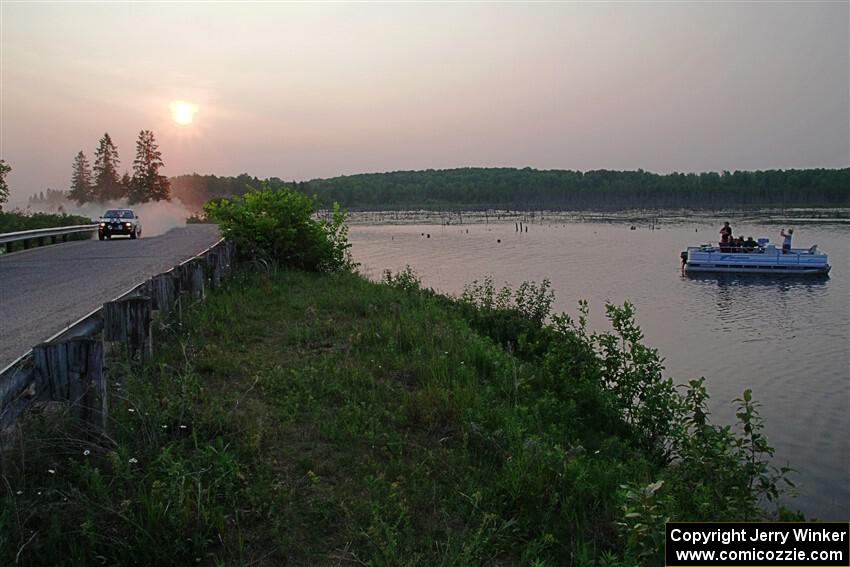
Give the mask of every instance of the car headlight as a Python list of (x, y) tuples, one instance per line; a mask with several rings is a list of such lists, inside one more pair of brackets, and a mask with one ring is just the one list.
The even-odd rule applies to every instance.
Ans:
[(126, 222), (125, 225), (128, 229), (129, 228), (132, 226), (132, 223), (128, 222)]
[(106, 223), (104, 222), (100, 222), (100, 226), (102, 227), (106, 226)]

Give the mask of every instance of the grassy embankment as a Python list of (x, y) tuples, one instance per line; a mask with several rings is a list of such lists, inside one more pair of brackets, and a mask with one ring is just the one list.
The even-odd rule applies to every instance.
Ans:
[[(458, 302), (418, 290), (415, 280), (404, 274), (389, 285), (372, 284), (354, 275), (322, 275), (282, 270), (274, 273), (243, 273), (187, 313), (183, 322), (157, 327), (160, 350), (154, 362), (141, 368), (118, 358), (111, 363), (110, 438), (87, 441), (62, 420), (33, 417), (23, 424), (22, 443), (4, 454), (0, 523), (0, 563), (37, 565), (296, 564), (448, 565), (513, 564), (635, 565), (656, 563), (665, 516), (687, 519), (756, 518), (758, 495), (751, 481), (769, 478), (756, 465), (762, 454), (730, 446), (707, 459), (699, 453), (724, 444), (720, 430), (697, 428), (705, 443), (659, 440), (656, 430), (668, 416), (661, 407), (633, 406), (628, 420), (604, 383), (608, 372), (620, 372), (624, 387), (628, 382), (621, 358), (644, 374), (653, 363), (652, 350), (621, 351), (614, 336), (608, 356), (594, 350), (579, 328), (542, 328), (537, 321), (549, 309), (544, 287), (517, 292), (513, 310), (482, 308), (500, 301), (480, 285), (474, 302)], [(675, 444), (679, 465), (673, 467), (668, 453)]]

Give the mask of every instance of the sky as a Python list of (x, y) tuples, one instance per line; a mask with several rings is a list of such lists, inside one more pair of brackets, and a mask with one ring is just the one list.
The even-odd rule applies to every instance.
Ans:
[[(99, 138), (107, 131), (118, 146), (122, 170), (131, 169), (139, 130), (154, 130), (169, 176), (193, 172), (302, 180), (363, 172), (474, 166), (528, 166), (543, 169), (639, 169), (660, 172), (850, 166), (850, 2), (805, 2), (387, 3), (148, 3), (0, 2), (0, 6), (0, 157), (14, 168), (8, 177), (12, 204), (48, 187), (68, 189), (74, 155), (82, 149), (91, 161)], [(190, 125), (174, 122), (169, 104), (187, 100), (196, 110)]]

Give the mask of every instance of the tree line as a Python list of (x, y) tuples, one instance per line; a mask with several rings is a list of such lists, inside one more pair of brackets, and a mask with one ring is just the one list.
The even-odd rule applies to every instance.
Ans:
[(68, 203), (69, 192), (64, 190), (47, 188), (47, 189), (29, 197), (27, 203), (27, 208), (36, 208), (42, 210), (46, 210), (55, 211), (61, 213), (65, 212), (65, 207)]
[(194, 209), (211, 199), (243, 194), (248, 187), (258, 187), (265, 182), (272, 188), (287, 187), (316, 198), (318, 207), (330, 208), (335, 201), (352, 210), (439, 208), (471, 209), (496, 208), (508, 209), (593, 210), (643, 208), (676, 209), (712, 209), (778, 207), (850, 207), (850, 169), (804, 169), (658, 174), (641, 170), (631, 171), (599, 170), (588, 171), (519, 169), (511, 168), (460, 168), (443, 170), (405, 171), (363, 174), (305, 181), (284, 181), (276, 177), (262, 180), (244, 173), (234, 177), (192, 174), (172, 178), (173, 195)]
[(812, 206), (841, 207), (850, 205), (850, 169), (817, 169), (655, 174), (641, 170), (633, 171), (596, 170), (588, 171), (518, 169), (510, 168), (462, 168), (445, 170), (405, 171), (353, 175), (293, 184), (296, 189), (317, 197), (320, 204), (327, 207), (335, 201), (351, 209), (412, 208), (486, 208), (578, 210), (585, 209), (668, 208), (703, 209)]
[[(248, 187), (260, 188), (264, 180), (258, 178), (245, 173), (234, 176), (203, 175), (196, 173), (191, 173), (170, 178), (173, 197), (180, 200), (184, 205), (194, 211), (200, 211), (205, 203), (213, 199), (223, 197), (241, 196), (246, 192)], [(284, 185), (279, 179), (274, 178), (274, 188)]]
[[(153, 200), (164, 194), (180, 200), (193, 211), (200, 211), (204, 203), (216, 198), (243, 195), (249, 187), (259, 188), (264, 182), (272, 188), (287, 187), (316, 198), (317, 206), (329, 209), (335, 201), (350, 210), (413, 209), (482, 209), (486, 208), (570, 210), (661, 209), (717, 209), (779, 207), (850, 207), (850, 169), (804, 169), (658, 174), (641, 170), (631, 171), (599, 170), (588, 171), (519, 169), (511, 168), (467, 168), (362, 174), (307, 181), (285, 181), (277, 177), (263, 179), (244, 173), (234, 176), (219, 176), (194, 173), (170, 178), (156, 177), (161, 158), (154, 144), (153, 152), (143, 151), (141, 156), (156, 156), (152, 167), (141, 168), (134, 177), (142, 181), (134, 193), (129, 190), (135, 181), (127, 174), (116, 183), (117, 150), (112, 160), (112, 141), (105, 135), (96, 155), (94, 181), (86, 182), (84, 155), (75, 159), (74, 176), (70, 197), (76, 187), (92, 187), (90, 200), (109, 200), (108, 195), (126, 196), (134, 201)], [(146, 190), (151, 179), (160, 179), (158, 187), (169, 186), (168, 192)], [(38, 204), (38, 197), (33, 197), (30, 204)], [(49, 194), (51, 202), (58, 196)]]
[(126, 199), (131, 204), (170, 199), (171, 190), (169, 178), (159, 173), (164, 164), (153, 133), (149, 130), (141, 130), (136, 143), (136, 156), (133, 162), (133, 175), (127, 171), (119, 178), (118, 170), (120, 163), (118, 151), (109, 134), (105, 133), (99, 142), (94, 154), (95, 159), (92, 167), (81, 149), (73, 160), (71, 184), (68, 198), (80, 204), (91, 202), (102, 202)]

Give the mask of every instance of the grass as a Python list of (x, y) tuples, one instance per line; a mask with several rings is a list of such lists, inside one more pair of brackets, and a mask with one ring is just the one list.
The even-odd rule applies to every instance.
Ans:
[(157, 359), (141, 368), (119, 357), (110, 361), (111, 419), (107, 438), (92, 439), (55, 413), (31, 416), (3, 454), (4, 492), (0, 500), (0, 564), (245, 565), (615, 565), (629, 554), (618, 523), (630, 499), (626, 486), (644, 486), (662, 477), (669, 466), (657, 452), (647, 449), (597, 385), (601, 366), (592, 350), (577, 339), (558, 352), (536, 350), (539, 325), (501, 313), (515, 333), (507, 339), (475, 308), (415, 288), (372, 284), (355, 275), (323, 275), (283, 270), (275, 273), (243, 273), (186, 313), (184, 321), (159, 326)]

